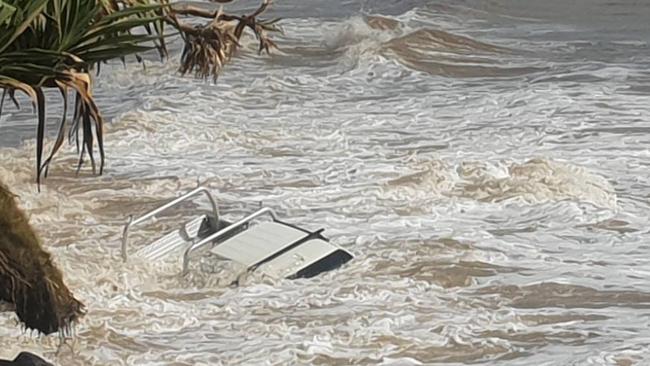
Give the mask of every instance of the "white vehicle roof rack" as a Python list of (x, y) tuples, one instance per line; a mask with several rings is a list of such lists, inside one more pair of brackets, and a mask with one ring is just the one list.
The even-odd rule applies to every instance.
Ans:
[[(207, 248), (220, 257), (240, 263), (249, 270), (257, 270), (275, 278), (308, 278), (338, 267), (354, 258), (348, 251), (330, 243), (321, 234), (323, 230), (312, 232), (279, 220), (272, 209), (264, 207), (234, 223), (222, 220), (215, 200), (206, 188), (200, 187), (184, 195), (135, 219), (130, 216), (123, 232), (121, 252), (124, 261), (128, 260), (127, 249), (130, 229), (183, 202), (203, 193), (209, 199), (212, 209), (211, 213), (198, 216), (182, 225), (179, 229), (170, 232), (132, 254), (147, 261), (157, 261), (173, 255), (183, 255), (183, 273), (187, 273), (191, 259), (200, 249)], [(261, 216), (269, 216), (271, 221), (258, 221)]]

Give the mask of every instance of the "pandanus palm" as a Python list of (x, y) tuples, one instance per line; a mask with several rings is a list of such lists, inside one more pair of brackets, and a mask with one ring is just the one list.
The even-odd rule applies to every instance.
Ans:
[[(37, 181), (46, 172), (52, 157), (61, 146), (66, 132), (76, 135), (82, 130), (82, 150), (88, 152), (92, 161), (93, 140), (98, 142), (101, 157), (100, 172), (104, 161), (102, 143), (103, 121), (91, 93), (89, 72), (94, 64), (108, 59), (146, 50), (152, 46), (143, 46), (151, 37), (144, 35), (131, 35), (125, 32), (133, 25), (146, 25), (159, 20), (157, 16), (132, 17), (134, 13), (142, 15), (159, 7), (141, 7), (123, 10), (101, 16), (102, 9), (95, 1), (73, 0), (0, 0), (0, 87), (4, 88), (0, 108), (7, 95), (16, 102), (15, 91), (22, 91), (30, 97), (38, 112), (37, 139)], [(18, 316), (28, 328), (36, 329), (46, 334), (65, 329), (83, 313), (83, 306), (65, 286), (61, 274), (52, 262), (48, 253), (42, 249), (38, 237), (28, 224), (26, 216), (18, 209), (13, 195), (0, 183), (0, 299), (13, 305)], [(45, 125), (45, 98), (43, 90), (46, 86), (59, 89), (66, 105), (69, 92), (75, 95), (75, 109), (71, 124), (67, 124), (65, 107), (56, 141), (48, 158), (43, 161)]]
[[(104, 164), (103, 141), (103, 120), (91, 92), (89, 71), (98, 63), (151, 49), (143, 43), (152, 41), (152, 36), (131, 34), (127, 32), (134, 27), (148, 25), (159, 20), (159, 16), (150, 16), (149, 12), (159, 10), (160, 5), (127, 8), (103, 15), (103, 7), (93, 0), (0, 0), (9, 6), (0, 27), (0, 87), (4, 87), (2, 103), (7, 95), (16, 102), (14, 94), (17, 89), (30, 97), (36, 108), (38, 117), (36, 162), (38, 183), (47, 170), (52, 158), (62, 145), (66, 133), (78, 137), (81, 130), (82, 139), (79, 167), (87, 151), (95, 171), (93, 141), (97, 142), (100, 155), (99, 169), (100, 174)], [(45, 87), (57, 88), (61, 93), (64, 103), (64, 111), (56, 140), (47, 159), (43, 160), (43, 152), (45, 133), (45, 97), (43, 91)], [(70, 92), (75, 96), (75, 107), (71, 123), (67, 123), (67, 100)]]
[[(269, 1), (265, 0), (253, 14), (246, 16), (234, 16), (182, 3), (171, 4), (166, 0), (0, 0), (0, 86), (3, 90), (0, 106), (0, 115), (7, 95), (18, 106), (14, 93), (20, 91), (28, 95), (37, 111), (36, 162), (37, 182), (40, 186), (42, 176), (46, 176), (53, 157), (63, 144), (66, 136), (75, 140), (79, 154), (78, 169), (82, 166), (87, 152), (94, 173), (97, 167), (93, 154), (95, 143), (100, 156), (98, 170), (101, 175), (104, 164), (103, 133), (103, 118), (92, 95), (90, 72), (104, 62), (114, 59), (123, 59), (129, 55), (136, 55), (156, 47), (162, 57), (166, 55), (164, 26), (168, 24), (179, 31), (185, 42), (179, 70), (182, 74), (194, 72), (200, 78), (216, 77), (237, 48), (244, 29), (251, 29), (260, 41), (259, 52), (276, 46), (267, 36), (267, 32), (278, 31), (274, 22), (255, 19), (268, 7)], [(45, 118), (45, 100), (43, 88), (58, 88), (63, 99), (64, 109), (57, 136), (49, 156), (44, 160)], [(189, 25), (178, 19), (184, 16), (211, 18), (206, 25)], [(67, 122), (67, 100), (71, 92), (75, 99), (72, 120)], [(143, 28), (147, 32), (131, 32), (137, 28)], [(218, 0), (227, 3), (233, 0)]]
[[(87, 153), (94, 172), (97, 168), (93, 153), (96, 147), (99, 154), (98, 172), (102, 172), (104, 164), (103, 133), (103, 118), (92, 94), (90, 73), (102, 63), (112, 59), (123, 59), (129, 55), (136, 55), (151, 49), (157, 49), (161, 56), (166, 56), (164, 25), (169, 25), (179, 31), (185, 43), (179, 70), (182, 74), (194, 72), (200, 78), (216, 77), (237, 48), (244, 29), (251, 29), (259, 41), (259, 51), (267, 51), (276, 45), (267, 37), (267, 32), (278, 30), (273, 22), (255, 19), (269, 6), (267, 0), (252, 14), (247, 16), (227, 15), (220, 10), (209, 10), (182, 3), (171, 4), (166, 0), (0, 0), (0, 87), (2, 94), (0, 101), (0, 116), (7, 97), (17, 105), (16, 91), (26, 94), (31, 100), (37, 112), (36, 160), (37, 184), (47, 174), (51, 161), (67, 137), (75, 141), (79, 152), (79, 169)], [(29, 226), (26, 217), (17, 207), (12, 194), (0, 183), (0, 300), (11, 301), (16, 307), (16, 311), (27, 327), (50, 333), (66, 327), (82, 313), (82, 306), (64, 286), (61, 275), (51, 262), (49, 254), (42, 250), (38, 239)], [(44, 160), (46, 105), (44, 88), (55, 88), (60, 91), (64, 106), (56, 138), (49, 154)], [(192, 25), (184, 23), (182, 18), (187, 16), (209, 18), (208, 24)], [(71, 94), (75, 97), (72, 118), (67, 118), (68, 99)], [(146, 30), (132, 32), (136, 27)], [(217, 0), (224, 3), (232, 0)]]

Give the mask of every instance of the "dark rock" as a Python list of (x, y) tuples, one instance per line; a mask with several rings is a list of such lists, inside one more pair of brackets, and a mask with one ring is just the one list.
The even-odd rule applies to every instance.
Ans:
[(50, 363), (41, 358), (40, 357), (28, 352), (22, 352), (12, 361), (4, 360), (0, 360), (0, 366), (54, 366)]

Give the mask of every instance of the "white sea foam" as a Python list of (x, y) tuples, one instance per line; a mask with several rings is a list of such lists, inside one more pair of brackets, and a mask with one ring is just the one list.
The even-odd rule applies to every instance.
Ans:
[[(650, 265), (647, 246), (650, 179), (647, 170), (650, 97), (627, 89), (644, 72), (636, 63), (564, 60), (561, 52), (579, 52), (581, 45), (557, 39), (518, 39), (516, 30), (544, 29), (549, 34), (562, 27), (522, 20), (518, 28), (468, 17), (484, 14), (453, 6), (409, 11), (384, 21), (397, 28), (379, 30), (368, 24), (368, 16), (345, 19), (286, 19), (282, 53), (267, 59), (245, 50), (216, 85), (174, 75), (175, 60), (139, 66), (106, 65), (96, 83), (99, 104), (114, 121), (106, 129), (107, 165), (103, 177), (92, 176), (86, 167), (75, 177), (76, 157), (72, 149), (61, 152), (39, 194), (34, 183), (34, 142), (0, 150), (0, 179), (12, 187), (63, 272), (70, 288), (88, 306), (88, 313), (78, 326), (76, 339), (57, 350), (57, 338), (23, 335), (10, 312), (0, 315), (0, 357), (13, 357), (20, 349), (40, 353), (62, 365), (215, 364), (428, 364), (436, 362), (516, 365), (541, 364), (644, 364), (650, 287), (645, 279)], [(193, 262), (190, 277), (178, 277), (178, 261), (124, 264), (119, 260), (120, 235), (127, 216), (144, 212), (193, 187), (198, 180), (215, 192), (229, 218), (238, 218), (264, 202), (289, 221), (316, 229), (323, 226), (333, 241), (358, 255), (343, 268), (309, 280), (273, 281), (257, 273), (242, 277), (240, 267), (208, 257)], [(134, 248), (178, 223), (178, 217), (208, 206), (199, 202), (132, 234)], [(32, 117), (24, 111), (1, 121), (17, 126)], [(480, 74), (485, 65), (519, 71)], [(432, 62), (448, 56), (439, 73)]]

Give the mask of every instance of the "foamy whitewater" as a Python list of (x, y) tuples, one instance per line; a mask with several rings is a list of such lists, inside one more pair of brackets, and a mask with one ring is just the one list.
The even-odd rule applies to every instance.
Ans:
[[(61, 151), (40, 194), (36, 191), (34, 165), (34, 118), (27, 102), (20, 112), (8, 106), (0, 120), (0, 178), (14, 190), (75, 295), (87, 305), (88, 312), (63, 345), (57, 336), (42, 337), (22, 331), (13, 312), (0, 313), (0, 358), (12, 358), (21, 350), (33, 351), (61, 365), (282, 365), (293, 364), (360, 365), (476, 364), (481, 365), (650, 365), (650, 232), (648, 225), (650, 206), (650, 3), (629, 0), (531, 1), (319, 1), (277, 0), (270, 16), (282, 16), (285, 34), (275, 37), (282, 49), (270, 57), (256, 55), (252, 39), (215, 85), (175, 74), (180, 44), (176, 41), (171, 59), (161, 63), (152, 56), (145, 69), (134, 63), (105, 65), (96, 81), (97, 103), (111, 122), (105, 130), (107, 165), (103, 176), (93, 176), (88, 168), (75, 177), (76, 155), (73, 146)], [(120, 262), (119, 250), (122, 228), (129, 214), (141, 214), (196, 186), (198, 180), (215, 193), (227, 218), (239, 218), (263, 204), (275, 208), (284, 219), (311, 229), (326, 228), (325, 234), (357, 257), (340, 269), (312, 279), (274, 281), (254, 273), (235, 287), (229, 285), (240, 269), (208, 257), (193, 262), (189, 277), (179, 277), (180, 265), (172, 260), (162, 263)], [(141, 246), (194, 211), (209, 208), (199, 199), (150, 226), (133, 231), (134, 247)], [(54, 92), (49, 105), (52, 135), (62, 108)], [(254, 1), (233, 5), (237, 12), (256, 6)]]

